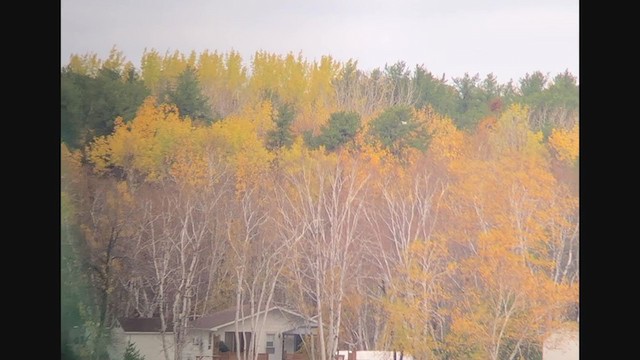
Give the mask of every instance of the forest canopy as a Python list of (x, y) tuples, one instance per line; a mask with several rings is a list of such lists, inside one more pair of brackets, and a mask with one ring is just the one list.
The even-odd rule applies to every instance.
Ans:
[(421, 358), (499, 359), (540, 358), (542, 339), (558, 325), (578, 320), (579, 264), (579, 89), (576, 76), (568, 72), (552, 75), (533, 70), (515, 82), (499, 83), (494, 75), (466, 74), (449, 82), (420, 65), (410, 69), (403, 61), (370, 71), (359, 70), (356, 60), (341, 62), (327, 56), (311, 61), (292, 53), (282, 55), (259, 51), (247, 63), (237, 52), (165, 53), (146, 49), (138, 69), (114, 47), (106, 60), (94, 54), (73, 55), (61, 71), (61, 300), (63, 348), (70, 328), (83, 324), (90, 334), (85, 344), (67, 349), (81, 358), (101, 358), (109, 343), (107, 330), (118, 316), (172, 318), (177, 360), (189, 319), (229, 306), (252, 303), (260, 309), (278, 303), (321, 322), (317, 359), (326, 360), (339, 349), (397, 349)]

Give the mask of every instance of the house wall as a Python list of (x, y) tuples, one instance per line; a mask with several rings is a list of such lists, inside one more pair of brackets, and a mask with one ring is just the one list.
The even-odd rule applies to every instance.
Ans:
[(185, 344), (183, 348), (183, 360), (195, 360), (197, 356), (213, 356), (213, 343), (209, 348), (209, 331), (203, 330), (192, 329), (187, 332), (187, 338)]
[[(112, 345), (109, 351), (111, 359), (122, 359), (128, 342), (134, 343), (140, 354), (144, 356), (146, 360), (166, 360), (163, 349), (162, 342), (162, 336), (159, 334), (133, 333), (126, 333), (120, 329), (112, 329)], [(174, 356), (174, 343), (173, 334), (165, 334), (165, 339), (169, 360), (173, 360)]]
[[(161, 334), (126, 333), (120, 328), (112, 329), (112, 345), (109, 351), (111, 360), (122, 360), (124, 352), (129, 341), (135, 344), (141, 355), (145, 356), (145, 360), (166, 360), (163, 350)], [(212, 349), (209, 349), (209, 332), (205, 330), (191, 330), (187, 333), (187, 337), (183, 349), (183, 360), (195, 360), (196, 356), (208, 355), (212, 355)], [(174, 356), (174, 339), (173, 334), (166, 334), (165, 339), (169, 356), (169, 360), (173, 360)]]
[(550, 336), (544, 341), (543, 352), (543, 360), (579, 360), (579, 332), (576, 330), (563, 330), (555, 333)]

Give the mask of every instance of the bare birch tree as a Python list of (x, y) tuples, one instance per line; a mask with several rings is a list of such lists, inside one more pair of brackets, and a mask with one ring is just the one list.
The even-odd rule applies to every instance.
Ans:
[[(156, 297), (151, 301), (153, 305), (151, 312), (159, 315), (161, 322), (161, 332), (165, 357), (169, 360), (169, 353), (173, 351), (175, 360), (182, 359), (189, 320), (204, 311), (197, 307), (206, 309), (212, 290), (211, 272), (217, 272), (221, 267), (226, 239), (218, 233), (220, 216), (226, 216), (224, 212), (219, 212), (219, 207), (229, 199), (224, 198), (230, 192), (231, 186), (230, 178), (223, 167), (212, 173), (210, 181), (204, 186), (195, 189), (177, 181), (167, 181), (157, 188), (149, 187), (143, 199), (143, 189), (139, 190), (142, 217), (140, 223), (138, 232), (137, 259), (144, 259), (152, 264), (151, 271), (138, 273), (139, 276), (150, 276), (144, 281), (151, 286), (150, 292)], [(165, 337), (168, 331), (173, 331), (174, 348), (169, 350)], [(204, 298), (198, 299), (199, 293)]]
[(258, 356), (255, 347), (258, 341), (263, 341), (254, 336), (247, 340), (244, 333), (239, 332), (239, 323), (249, 321), (249, 328), (253, 334), (260, 334), (265, 326), (268, 312), (272, 306), (276, 289), (288, 259), (289, 254), (293, 247), (300, 237), (298, 232), (288, 233), (278, 230), (276, 223), (278, 214), (266, 200), (270, 194), (266, 194), (266, 189), (256, 185), (244, 191), (240, 196), (238, 203), (237, 215), (233, 221), (229, 223), (228, 232), (228, 239), (233, 256), (236, 286), (236, 343), (240, 342), (240, 336), (245, 336), (242, 341), (249, 346), (244, 353), (237, 352), (238, 360), (256, 360)]
[(294, 253), (296, 257), (292, 260), (290, 272), (299, 287), (298, 291), (303, 297), (299, 305), (302, 311), (306, 311), (304, 301), (311, 301), (319, 326), (319, 355), (321, 360), (331, 359), (337, 351), (341, 325), (343, 305), (348, 282), (356, 266), (355, 261), (354, 246), (363, 236), (358, 225), (363, 219), (367, 178), (359, 177), (354, 166), (349, 168), (340, 162), (324, 167), (320, 163), (314, 168), (304, 164), (298, 173), (287, 175), (282, 191), (288, 203), (288, 209), (292, 212), (288, 226), (294, 228), (303, 223), (305, 232)]
[[(420, 172), (411, 178), (409, 182), (405, 185), (389, 179), (383, 183), (380, 190), (381, 197), (379, 206), (368, 206), (367, 217), (375, 235), (377, 242), (373, 244), (370, 259), (379, 270), (376, 282), (381, 291), (373, 292), (372, 297), (378, 302), (390, 304), (397, 302), (396, 295), (405, 293), (398, 287), (405, 288), (405, 280), (401, 280), (409, 273), (411, 264), (410, 259), (415, 255), (410, 252), (411, 245), (417, 242), (429, 243), (438, 221), (439, 210), (447, 187), (443, 182), (426, 172)], [(393, 345), (407, 343), (393, 338), (396, 335), (389, 333), (393, 330), (389, 328), (384, 320), (377, 325), (381, 327), (377, 332), (378, 345), (387, 348)], [(424, 268), (429, 270), (429, 265), (425, 264)]]

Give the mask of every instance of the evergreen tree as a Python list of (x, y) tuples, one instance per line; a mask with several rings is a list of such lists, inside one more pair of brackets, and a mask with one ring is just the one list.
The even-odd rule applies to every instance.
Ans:
[(405, 148), (411, 147), (425, 151), (427, 147), (428, 135), (425, 129), (423, 129), (413, 116), (411, 107), (407, 106), (394, 106), (384, 111), (381, 115), (371, 121), (370, 126), (369, 135), (378, 140), (384, 147), (388, 149), (396, 156), (400, 156)]
[(284, 147), (290, 147), (293, 143), (293, 136), (290, 127), (294, 120), (295, 114), (293, 107), (288, 104), (279, 105), (274, 121), (277, 127), (267, 133), (267, 142), (266, 147), (271, 150), (275, 150)]
[(141, 356), (140, 353), (133, 343), (129, 342), (126, 347), (124, 355), (123, 360), (145, 360), (145, 358), (142, 354)]
[(579, 103), (579, 90), (577, 84), (577, 78), (571, 74), (567, 69), (565, 72), (561, 73), (554, 77), (553, 82), (545, 92), (545, 97), (544, 95), (545, 102), (553, 106), (560, 107), (564, 107), (570, 110), (574, 110), (578, 109)]
[(441, 79), (436, 78), (432, 73), (428, 71), (422, 66), (416, 66), (412, 80), (417, 93), (416, 96), (415, 106), (417, 109), (431, 106), (437, 112), (443, 115), (453, 117), (455, 113), (457, 98), (457, 91), (451, 86), (446, 84), (444, 77)]
[(489, 113), (489, 106), (486, 101), (487, 97), (479, 83), (480, 82), (479, 73), (472, 77), (466, 72), (463, 77), (453, 79), (456, 88), (458, 92), (458, 100), (457, 113), (454, 117), (457, 126), (461, 129), (473, 129), (480, 120)]
[(321, 134), (316, 138), (311, 138), (310, 135), (306, 135), (307, 139), (306, 139), (308, 146), (314, 148), (323, 145), (327, 151), (331, 151), (335, 150), (354, 138), (360, 128), (361, 124), (360, 116), (354, 112), (345, 112), (344, 111), (331, 114), (329, 121), (321, 129)]
[(520, 90), (521, 94), (525, 97), (539, 93), (540, 93), (544, 90), (547, 80), (545, 75), (541, 71), (537, 71), (531, 74), (527, 73), (520, 81)]
[(113, 130), (114, 120), (121, 115), (126, 121), (133, 118), (138, 108), (149, 93), (143, 83), (135, 74), (135, 69), (121, 75), (117, 70), (102, 67), (95, 76), (73, 72), (69, 66), (61, 71), (61, 140), (73, 149), (82, 147), (95, 137), (109, 134)]
[(211, 108), (206, 97), (202, 94), (200, 84), (195, 70), (188, 66), (178, 77), (176, 86), (174, 90), (169, 90), (168, 96), (168, 100), (178, 107), (182, 116), (188, 116), (195, 120), (203, 120), (210, 123), (213, 120)]

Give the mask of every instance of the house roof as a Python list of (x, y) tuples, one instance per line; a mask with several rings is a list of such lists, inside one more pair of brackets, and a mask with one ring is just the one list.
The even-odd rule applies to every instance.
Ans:
[[(190, 327), (201, 329), (213, 329), (232, 324), (236, 321), (236, 307), (234, 306), (209, 315), (204, 316), (191, 322)], [(251, 307), (248, 305), (243, 306), (241, 314), (246, 314), (238, 320), (246, 319), (256, 315), (264, 313), (265, 309), (258, 313), (251, 315)], [(279, 310), (304, 319), (304, 316), (283, 308), (273, 306), (267, 311)], [(316, 322), (312, 320), (312, 322)]]
[[(161, 331), (161, 319), (158, 317), (154, 317), (152, 318), (118, 318), (118, 321), (125, 332), (154, 332), (156, 333)], [(169, 333), (173, 331), (173, 324), (169, 319), (166, 323), (166, 328), (165, 332)]]
[[(217, 327), (225, 324), (234, 322), (236, 317), (236, 308), (237, 307), (233, 306), (217, 312), (212, 314), (203, 316), (191, 322), (190, 326), (194, 328), (204, 329), (208, 329)], [(244, 313), (250, 313), (250, 306), (246, 305), (242, 308)]]

